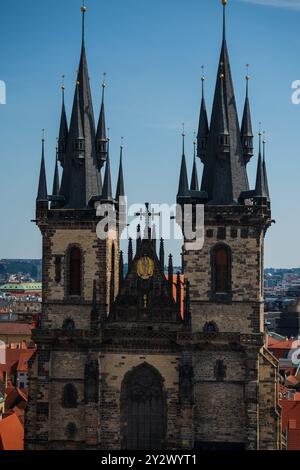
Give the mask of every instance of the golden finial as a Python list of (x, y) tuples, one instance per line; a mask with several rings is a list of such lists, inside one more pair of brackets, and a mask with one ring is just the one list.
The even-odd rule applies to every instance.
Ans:
[(81, 10), (82, 13), (84, 13), (88, 10), (87, 9), (85, 5), (85, 0), (83, 0)]
[(221, 0), (222, 5), (225, 7), (227, 4), (228, 0)]
[(46, 141), (45, 140), (45, 129), (42, 129), (42, 142)]
[(246, 64), (246, 68), (247, 72), (246, 75), (246, 79), (248, 82), (251, 78), (249, 74), (249, 69), (250, 65), (248, 64)]
[(106, 72), (103, 73), (102, 88), (105, 88), (106, 86), (106, 76), (107, 76)]
[(61, 88), (63, 92), (65, 89), (65, 75), (62, 75), (62, 83)]
[(204, 70), (204, 65), (202, 65), (201, 68), (202, 74), (201, 79), (203, 83), (205, 81)]

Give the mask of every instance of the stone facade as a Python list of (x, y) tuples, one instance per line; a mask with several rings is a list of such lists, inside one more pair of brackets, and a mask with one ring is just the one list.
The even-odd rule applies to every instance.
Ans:
[[(119, 265), (119, 225), (111, 238), (101, 240), (97, 235), (97, 205), (108, 204), (119, 213), (121, 197), (125, 195), (121, 154), (116, 201), (112, 195), (109, 149), (105, 123), (104, 90), (97, 132), (95, 128), (85, 50), (84, 34), (71, 120), (69, 129), (63, 102), (57, 157), (63, 167), (63, 179), (60, 187), (57, 166), (53, 195), (48, 197), (43, 146), (36, 214), (37, 224), (43, 236), (43, 303), (39, 326), (32, 334), (38, 351), (31, 361), (29, 377), (29, 406), (26, 414), (25, 445), (27, 450), (62, 449), (148, 450), (235, 449), (281, 449), (280, 411), (277, 390), (278, 378), (277, 361), (265, 348), (263, 313), (263, 266), (265, 233), (272, 223), (265, 161), (261, 154), (261, 135), (256, 188), (249, 190), (246, 166), (253, 154), (253, 140), (248, 93), (241, 130), (238, 119), (226, 41), (225, 23), (211, 123), (209, 127), (204, 96), (201, 105), (198, 139), (198, 156), (204, 164), (201, 192), (199, 187), (195, 160), (191, 188), (188, 182), (184, 144), (177, 201), (180, 206), (192, 205), (190, 217), (192, 224), (196, 204), (204, 204), (204, 246), (193, 251), (184, 238), (183, 265), (185, 284), (184, 312), (182, 312), (180, 275), (174, 290), (172, 258), (169, 259), (168, 278), (164, 272), (164, 250), (162, 241), (158, 257), (155, 237), (151, 232), (149, 206), (145, 205), (146, 235), (137, 241), (135, 257), (129, 244), (129, 270), (124, 280)], [(104, 187), (100, 184), (101, 170), (105, 163)], [(86, 8), (82, 6), (83, 26)]]

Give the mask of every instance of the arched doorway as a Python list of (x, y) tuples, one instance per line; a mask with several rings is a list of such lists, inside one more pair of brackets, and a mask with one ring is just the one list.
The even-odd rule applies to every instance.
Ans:
[(148, 364), (144, 363), (127, 373), (122, 383), (121, 396), (121, 443), (122, 449), (133, 450), (157, 450), (164, 449), (166, 438), (166, 400), (163, 385), (163, 379), (157, 370)]

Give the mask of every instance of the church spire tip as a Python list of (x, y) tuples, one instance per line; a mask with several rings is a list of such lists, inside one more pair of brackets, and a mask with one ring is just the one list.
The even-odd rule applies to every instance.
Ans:
[(86, 5), (85, 4), (85, 0), (82, 0), (82, 5), (81, 9), (82, 15), (82, 47), (86, 46), (85, 45), (85, 15), (87, 11)]

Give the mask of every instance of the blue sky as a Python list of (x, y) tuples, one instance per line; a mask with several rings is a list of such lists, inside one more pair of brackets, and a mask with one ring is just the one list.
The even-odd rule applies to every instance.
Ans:
[[(221, 0), (87, 0), (87, 51), (96, 118), (99, 112), (101, 76), (106, 71), (108, 84), (106, 99), (107, 121), (111, 131), (112, 164), (115, 183), (121, 135), (125, 138), (124, 158), (127, 191), (130, 201), (174, 202), (177, 189), (181, 150), (181, 123), (186, 122), (188, 159), (191, 167), (193, 134), (197, 126), (200, 98), (200, 66), (205, 63), (207, 104), (210, 111), (221, 41)], [(40, 137), (42, 128), (46, 128), (46, 148), (48, 184), (51, 188), (60, 110), (60, 76), (66, 74), (66, 105), (70, 114), (79, 57), (81, 34), (80, 0), (23, 1), (15, 0), (1, 4), (0, 78), (7, 84), (7, 104), (0, 107), (0, 212), (1, 216), (0, 257), (39, 257), (41, 253), (41, 237), (35, 225), (30, 222), (34, 215), (40, 156)], [(243, 107), (245, 88), (245, 63), (251, 64), (251, 82), (250, 87), (253, 127), (257, 129), (260, 120), (268, 134), (268, 164), (273, 213), (277, 222), (268, 233), (266, 245), (266, 265), (280, 267), (299, 266), (298, 243), (299, 218), (300, 130), (300, 107), (291, 103), (291, 83), (300, 78), (299, 40), (300, 0), (229, 0), (227, 11), (227, 36), (237, 99), (240, 115)], [(253, 187), (257, 158), (249, 166), (249, 177)]]

